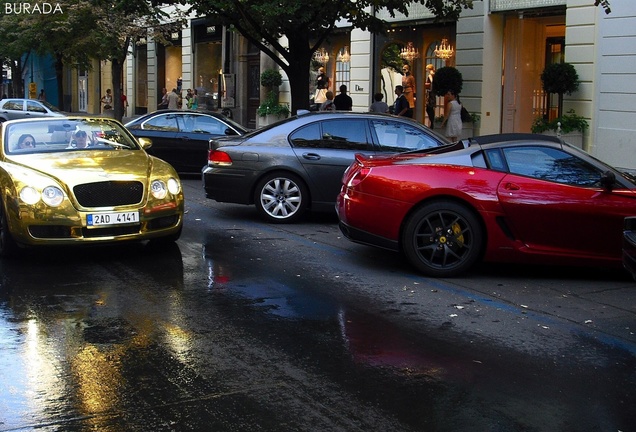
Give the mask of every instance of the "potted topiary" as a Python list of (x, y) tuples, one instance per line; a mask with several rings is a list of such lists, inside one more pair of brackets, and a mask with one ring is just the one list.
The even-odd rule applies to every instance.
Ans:
[(267, 69), (261, 75), (261, 85), (269, 90), (266, 97), (259, 106), (257, 110), (257, 115), (260, 117), (259, 122), (259, 126), (267, 125), (289, 116), (290, 112), (289, 106), (286, 104), (280, 104), (277, 89), (282, 83), (282, 75), (277, 69)]
[(571, 94), (577, 90), (579, 86), (579, 80), (577, 72), (572, 64), (563, 62), (550, 64), (546, 66), (541, 75), (541, 79), (544, 91), (548, 94), (558, 94), (558, 117), (550, 121), (547, 115), (535, 119), (531, 129), (532, 132), (561, 137), (568, 142), (580, 148), (583, 146), (583, 133), (587, 130), (588, 124), (585, 118), (576, 114), (573, 109), (569, 110), (564, 116), (563, 111), (563, 94)]
[[(444, 97), (449, 90), (453, 91), (455, 94), (459, 95), (463, 87), (463, 77), (460, 71), (454, 67), (446, 66), (439, 69), (435, 73), (433, 83), (433, 91), (437, 96)], [(463, 122), (462, 138), (470, 137), (474, 135), (474, 129), (479, 118), (479, 115), (471, 113), (471, 121), (467, 122)], [(442, 116), (435, 119), (435, 127), (440, 128), (444, 117)]]
[(449, 90), (453, 90), (455, 94), (460, 94), (463, 86), (463, 78), (461, 73), (457, 68), (447, 66), (439, 69), (435, 72), (433, 90), (436, 95), (442, 97), (446, 95)]
[(261, 74), (260, 78), (260, 82), (262, 86), (271, 90), (272, 90), (276, 87), (280, 86), (282, 83), (282, 75), (278, 70), (274, 69), (267, 69)]
[(579, 81), (577, 72), (572, 64), (563, 62), (564, 63), (554, 63), (547, 65), (541, 75), (541, 79), (544, 91), (549, 94), (556, 93), (558, 94), (558, 117), (562, 117), (563, 101), (563, 95), (566, 94), (570, 95), (578, 89), (579, 85)]

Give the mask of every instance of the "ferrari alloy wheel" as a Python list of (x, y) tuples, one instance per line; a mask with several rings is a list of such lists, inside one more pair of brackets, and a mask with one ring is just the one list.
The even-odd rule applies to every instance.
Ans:
[(462, 205), (451, 201), (440, 201), (430, 203), (420, 208), (409, 216), (402, 234), (402, 248), (408, 260), (423, 273), (435, 277), (448, 277), (455, 276), (469, 269), (480, 258), (483, 241), (483, 235), (481, 226), (473, 211)]
[(17, 252), (17, 245), (14, 239), (9, 230), (8, 222), (4, 207), (0, 200), (0, 257), (5, 258), (9, 257), (13, 255)]
[(302, 181), (297, 176), (287, 173), (273, 173), (261, 180), (257, 186), (255, 194), (255, 205), (260, 214), (265, 217), (268, 221), (276, 223), (287, 223), (295, 221), (303, 214), (307, 206), (308, 196), (308, 192)]

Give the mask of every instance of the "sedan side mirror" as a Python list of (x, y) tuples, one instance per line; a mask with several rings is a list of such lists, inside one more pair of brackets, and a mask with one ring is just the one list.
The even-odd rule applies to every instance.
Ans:
[(234, 135), (238, 135), (238, 133), (234, 130), (233, 129), (228, 127), (225, 131), (225, 135), (229, 136)]
[(607, 172), (604, 172), (600, 179), (600, 186), (609, 191), (611, 191), (615, 185), (616, 181), (616, 177), (614, 173), (610, 171), (605, 171)]

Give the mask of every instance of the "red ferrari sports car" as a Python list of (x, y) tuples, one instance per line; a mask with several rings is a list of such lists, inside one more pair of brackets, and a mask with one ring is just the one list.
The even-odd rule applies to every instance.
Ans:
[(466, 271), (479, 260), (572, 265), (621, 266), (624, 217), (636, 215), (636, 178), (611, 167), (557, 138), (528, 134), (508, 134), (478, 137), (442, 147), (387, 156), (358, 156), (343, 176), (343, 184), (336, 205), (342, 231), (350, 240), (402, 252), (412, 264), (425, 274), (436, 277), (451, 277)]

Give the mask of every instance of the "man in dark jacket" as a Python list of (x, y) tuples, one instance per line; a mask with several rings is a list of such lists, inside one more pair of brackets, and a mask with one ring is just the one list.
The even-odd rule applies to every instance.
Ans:
[(396, 99), (395, 100), (393, 110), (393, 114), (399, 116), (409, 116), (410, 118), (409, 111), (410, 109), (409, 104), (406, 98), (403, 94), (403, 86), (398, 84), (395, 88)]
[(340, 85), (340, 94), (334, 98), (334, 103), (337, 110), (348, 111), (352, 111), (352, 98), (347, 95), (347, 85)]

